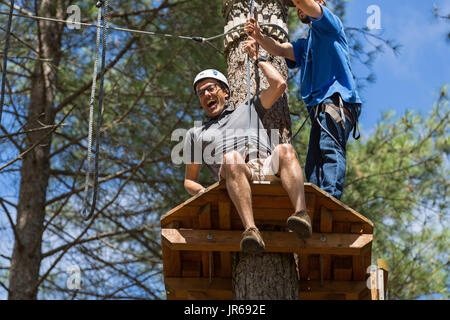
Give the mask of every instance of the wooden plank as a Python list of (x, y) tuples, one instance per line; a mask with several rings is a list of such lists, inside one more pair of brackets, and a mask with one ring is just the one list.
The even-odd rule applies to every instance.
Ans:
[(320, 280), (320, 255), (310, 255), (309, 258), (309, 271), (308, 280)]
[(365, 233), (364, 231), (364, 227), (362, 223), (356, 222), (358, 223), (351, 223), (350, 233), (355, 233), (360, 234)]
[[(371, 243), (373, 236), (368, 234), (356, 235), (358, 234), (335, 234), (331, 233), (325, 234), (314, 234), (311, 238), (304, 240), (300, 240), (293, 232), (282, 232), (262, 231), (261, 233), (266, 245), (266, 252), (295, 252), (301, 254), (323, 254), (346, 255), (359, 255), (364, 247)], [(213, 251), (240, 252), (241, 231), (207, 230), (177, 229), (162, 229), (162, 239), (168, 244), (171, 249), (176, 250)]]
[(385, 261), (381, 259), (377, 259), (378, 273), (379, 271), (378, 278), (378, 296), (379, 300), (384, 300), (386, 299), (386, 295), (388, 282), (388, 272), (389, 270), (388, 265)]
[(334, 280), (343, 281), (347, 281), (352, 280), (352, 262), (351, 257), (340, 257), (336, 256), (334, 257), (333, 270), (333, 276)]
[(310, 216), (311, 222), (315, 221), (314, 220), (314, 218), (316, 203), (316, 195), (312, 193), (305, 193), (306, 209), (309, 216)]
[(329, 233), (333, 232), (333, 216), (330, 211), (326, 208), (325, 207), (321, 207), (320, 212), (320, 232), (324, 232)]
[[(173, 296), (188, 299), (192, 299), (196, 297), (207, 299), (231, 300), (232, 296), (231, 279), (215, 278), (210, 284), (207, 278), (188, 278), (166, 277), (164, 280), (167, 291), (173, 293)], [(316, 280), (306, 281), (300, 281), (299, 299), (303, 300), (318, 299), (334, 300), (339, 299), (356, 299), (364, 294), (367, 290), (365, 281), (332, 281), (328, 280), (321, 284), (321, 282)]]
[(332, 232), (337, 233), (350, 233), (351, 227), (350, 223), (342, 222), (335, 222), (334, 224), (333, 222), (333, 227)]
[[(208, 203), (207, 204), (200, 208), (198, 216), (199, 224), (199, 228), (202, 229), (211, 229), (211, 205), (212, 204)], [(202, 273), (204, 277), (208, 277), (210, 276), (209, 271), (210, 273), (210, 261), (209, 257), (210, 253), (206, 252), (202, 252)], [(211, 270), (213, 270), (214, 269), (211, 264)], [(213, 273), (210, 275), (213, 276)]]
[(164, 276), (169, 276), (176, 277), (181, 275), (181, 264), (180, 253), (179, 251), (171, 250), (166, 243), (165, 244), (163, 240), (162, 247), (162, 253), (164, 265), (163, 266), (163, 272)]
[(185, 299), (193, 299), (197, 297), (203, 300), (215, 299), (216, 300), (231, 300), (232, 296), (231, 279), (215, 278), (210, 282), (205, 278), (176, 278), (168, 277), (164, 279), (166, 291), (173, 292), (173, 296), (178, 296)]
[(211, 203), (207, 203), (199, 209), (198, 214), (199, 228), (203, 229), (207, 229), (211, 228)]
[[(320, 212), (320, 232), (327, 233), (331, 233), (333, 224), (333, 216), (329, 210), (325, 207), (321, 207)], [(320, 264), (321, 280), (329, 280), (331, 277), (331, 255), (320, 255)]]
[(326, 280), (330, 280), (331, 278), (331, 262), (332, 260), (330, 255), (321, 255), (321, 264), (323, 264), (323, 266), (321, 266), (323, 269), (323, 279)]
[[(322, 206), (332, 211), (334, 221), (339, 222), (362, 222), (365, 233), (373, 233), (373, 223), (365, 217), (331, 196), (313, 184), (305, 183), (305, 193), (307, 204), (307, 209), (308, 213), (314, 222), (314, 208), (318, 206)], [(209, 202), (216, 203), (221, 199), (229, 199), (226, 188), (225, 181), (220, 181), (207, 188), (206, 192), (200, 195), (196, 195), (171, 210), (161, 217), (161, 226), (165, 227), (169, 222), (177, 220), (187, 215), (194, 216), (199, 212), (195, 207), (200, 207)], [(272, 183), (268, 185), (251, 184), (253, 195), (255, 197), (276, 197), (280, 196), (287, 200), (287, 194), (280, 183)], [(283, 209), (290, 209), (290, 201), (283, 201), (281, 206), (287, 207)], [(274, 205), (280, 202), (272, 198), (265, 201)]]
[[(222, 230), (229, 230), (231, 227), (231, 206), (232, 206), (231, 202), (219, 202), (219, 228)], [(223, 277), (231, 277), (231, 252), (220, 252), (220, 275)]]
[(309, 280), (309, 255), (304, 254), (298, 256), (299, 258), (298, 263), (299, 267), (299, 271), (300, 281), (305, 280)]
[(366, 285), (364, 281), (335, 281), (327, 280), (322, 283), (317, 280), (312, 280), (310, 281), (300, 281), (300, 300), (344, 300), (342, 299), (354, 300), (358, 299), (360, 294), (366, 290)]
[(354, 280), (359, 280), (361, 281), (366, 279), (366, 271), (364, 267), (363, 260), (363, 256), (359, 255), (360, 256), (353, 256), (352, 259), (353, 279)]
[(199, 261), (182, 261), (182, 276), (185, 277), (200, 277), (201, 273), (201, 262)]

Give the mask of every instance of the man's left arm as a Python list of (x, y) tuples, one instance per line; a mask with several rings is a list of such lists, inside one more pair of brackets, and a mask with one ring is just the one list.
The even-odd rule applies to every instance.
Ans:
[[(269, 110), (279, 97), (283, 94), (287, 87), (287, 83), (283, 77), (279, 72), (272, 64), (267, 61), (258, 61), (257, 65), (261, 70), (267, 79), (269, 83), (269, 87), (266, 89), (261, 91), (259, 95), (260, 100), (262, 107)], [(249, 54), (251, 61), (256, 61), (259, 57), (259, 55), (256, 40), (249, 36), (244, 45), (244, 49)]]

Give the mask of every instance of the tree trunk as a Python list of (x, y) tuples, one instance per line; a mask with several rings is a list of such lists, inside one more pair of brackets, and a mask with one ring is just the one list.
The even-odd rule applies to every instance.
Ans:
[[(41, 247), (44, 224), (46, 195), (50, 172), (50, 153), (51, 135), (49, 135), (22, 159), (19, 199), (17, 212), (16, 235), (11, 263), (9, 281), (9, 300), (36, 299), (37, 293), (41, 260)], [(52, 59), (52, 64), (44, 62), (36, 62), (34, 69), (26, 127), (27, 130), (37, 128), (46, 125), (53, 125), (55, 118), (54, 105), (56, 81), (56, 68), (59, 62), (61, 37), (63, 25), (56, 25), (52, 22), (38, 21), (37, 44), (40, 58)], [(42, 0), (39, 12), (41, 16), (63, 18), (64, 9), (61, 1)], [(41, 130), (26, 135), (26, 150), (42, 139), (49, 131)]]
[[(298, 281), (298, 275), (293, 254), (267, 253), (260, 255), (240, 254), (233, 255), (232, 278), (233, 298), (238, 300), (261, 299), (298, 299), (299, 286)], [(236, 107), (247, 99), (247, 70), (246, 55), (242, 50), (246, 35), (241, 31), (226, 36), (224, 45), (228, 66), (228, 79), (230, 84), (231, 96), (230, 102), (232, 107)], [(290, 142), (291, 132), (291, 126), (287, 94), (283, 94), (280, 98), (266, 114), (263, 120), (263, 124), (267, 130), (278, 129), (280, 134), (280, 142), (285, 143)], [(286, 30), (287, 8), (280, 0), (254, 0), (254, 15), (259, 22), (274, 23)], [(249, 13), (249, 0), (223, 0), (223, 13), (227, 24), (224, 31), (230, 30), (234, 26), (244, 23)], [(268, 82), (260, 70), (255, 76), (255, 69), (252, 63), (251, 72), (251, 91), (252, 95), (268, 86)], [(272, 64), (278, 69), (285, 79), (287, 79), (287, 68), (284, 58), (272, 56), (260, 48), (262, 55), (266, 56)], [(286, 41), (281, 32), (275, 28), (266, 31), (280, 41)]]

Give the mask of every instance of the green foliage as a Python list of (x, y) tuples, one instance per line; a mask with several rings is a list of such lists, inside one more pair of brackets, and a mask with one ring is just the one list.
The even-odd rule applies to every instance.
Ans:
[[(386, 113), (373, 132), (364, 135), (357, 141), (350, 139), (347, 146), (347, 171), (345, 188), (342, 202), (369, 218), (375, 224), (372, 260), (375, 265), (377, 259), (384, 259), (389, 265), (388, 299), (448, 298), (448, 282), (449, 211), (450, 185), (449, 158), (449, 122), (450, 110), (446, 87), (444, 87), (438, 100), (428, 116), (424, 117), (409, 111), (399, 117), (394, 117), (393, 111)], [(299, 156), (301, 164), (304, 166), (310, 127), (309, 122), (293, 142)], [(303, 114), (298, 120), (293, 121), (293, 132), (297, 129), (307, 113), (301, 111), (302, 103), (292, 91), (290, 102), (291, 112)]]
[(447, 94), (444, 90), (439, 100), (426, 118), (408, 111), (401, 117), (395, 118), (390, 114), (386, 114), (374, 133), (360, 141), (351, 143), (348, 147), (348, 168), (343, 202), (367, 216), (375, 223), (373, 257), (385, 259), (391, 267), (389, 277), (389, 299), (413, 299), (427, 294), (440, 293), (442, 298), (446, 298), (447, 292), (448, 257), (446, 253), (448, 247), (449, 207), (449, 168), (448, 164), (449, 146), (449, 117), (450, 111)]

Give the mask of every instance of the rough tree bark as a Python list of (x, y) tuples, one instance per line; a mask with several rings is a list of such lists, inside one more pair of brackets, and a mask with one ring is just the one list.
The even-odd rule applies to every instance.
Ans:
[[(259, 299), (276, 300), (284, 299), (289, 300), (298, 299), (299, 286), (298, 281), (298, 274), (293, 254), (269, 253), (254, 255), (241, 253), (233, 255), (232, 274), (232, 280), (233, 298), (239, 300)], [(233, 33), (226, 37), (224, 45), (228, 66), (228, 77), (231, 93), (231, 104), (234, 108), (247, 99), (247, 73), (246, 54), (242, 52), (243, 40), (247, 37), (242, 33)], [(291, 125), (288, 104), (288, 96), (284, 94), (266, 115), (263, 120), (264, 125), (267, 130), (278, 129), (280, 134), (280, 142), (285, 143), (290, 142), (291, 130)], [(286, 5), (287, 1), (275, 0), (254, 0), (254, 13), (259, 22), (274, 23), (283, 27), (286, 31), (287, 9)], [(249, 11), (249, 0), (223, 0), (223, 13), (227, 24), (225, 31), (236, 25), (244, 23)], [(251, 76), (252, 81), (251, 90), (252, 95), (259, 89), (263, 89), (269, 85), (260, 70), (256, 77), (253, 65)], [(283, 58), (272, 56), (260, 48), (262, 54), (269, 58), (269, 60), (287, 80), (287, 67)], [(279, 40), (284, 40), (282, 34), (275, 29), (266, 31)]]
[[(41, 260), (41, 251), (42, 233), (44, 225), (46, 193), (50, 174), (50, 154), (51, 134), (22, 159), (21, 176), (17, 214), (16, 235), (11, 263), (9, 281), (9, 292), (8, 299), (13, 300), (24, 300), (36, 299), (37, 293)], [(60, 58), (61, 36), (64, 25), (56, 25), (52, 22), (38, 21), (37, 48), (40, 58), (52, 59), (52, 63), (36, 62), (33, 72), (31, 93), (27, 117), (26, 129), (32, 129), (47, 125), (53, 125), (55, 120), (54, 102), (56, 91), (56, 71)], [(65, 10), (63, 6), (63, 1), (44, 0), (40, 2), (39, 15), (63, 19)], [(47, 130), (42, 130), (27, 134), (25, 144), (27, 149), (48, 134)]]

